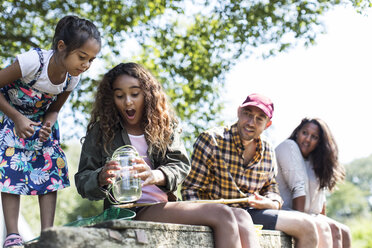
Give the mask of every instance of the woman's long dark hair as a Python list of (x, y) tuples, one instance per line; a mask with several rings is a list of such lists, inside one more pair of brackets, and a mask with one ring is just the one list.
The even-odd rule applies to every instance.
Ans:
[(309, 157), (312, 162), (315, 174), (318, 179), (320, 184), (318, 189), (327, 188), (331, 191), (335, 186), (337, 182), (344, 180), (345, 176), (345, 170), (343, 166), (339, 163), (338, 158), (338, 148), (334, 138), (328, 126), (325, 122), (318, 118), (304, 118), (301, 122), (295, 129), (290, 136), (289, 139), (293, 140), (297, 143), (297, 135), (302, 128), (308, 123), (312, 123), (318, 126), (319, 130), (319, 138), (318, 143), (315, 149), (311, 152)]

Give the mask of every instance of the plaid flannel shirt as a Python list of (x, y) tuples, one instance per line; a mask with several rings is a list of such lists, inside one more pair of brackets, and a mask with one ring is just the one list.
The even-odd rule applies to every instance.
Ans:
[[(214, 129), (204, 132), (199, 136), (194, 145), (194, 150), (192, 156), (192, 166), (191, 171), (183, 183), (181, 191), (183, 200), (214, 199), (233, 199), (247, 197), (255, 192), (278, 202), (282, 206), (282, 200), (275, 179), (277, 168), (274, 151), (268, 142), (260, 138), (256, 140), (257, 144), (256, 152), (252, 160), (246, 165), (244, 165), (243, 153), (244, 149), (238, 133), (237, 122), (231, 128), (227, 127)], [(231, 206), (238, 207), (247, 207), (247, 203), (241, 203), (237, 204), (231, 204)]]

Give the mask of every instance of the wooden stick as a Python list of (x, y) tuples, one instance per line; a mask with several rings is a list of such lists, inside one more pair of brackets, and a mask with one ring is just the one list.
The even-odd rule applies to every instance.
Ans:
[[(248, 197), (246, 198), (230, 199), (226, 199), (208, 200), (199, 200), (187, 201), (183, 201), (181, 202), (194, 203), (218, 203), (225, 204), (242, 203), (249, 202), (249, 198)], [(121, 208), (127, 208), (140, 207), (151, 206), (159, 203), (127, 203), (125, 204), (113, 205), (114, 207)]]

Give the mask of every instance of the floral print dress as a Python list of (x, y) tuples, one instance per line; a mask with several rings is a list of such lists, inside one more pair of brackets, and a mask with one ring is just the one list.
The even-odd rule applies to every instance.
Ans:
[[(32, 137), (24, 139), (18, 137), (15, 132), (15, 126), (13, 121), (0, 111), (0, 191), (20, 195), (39, 195), (65, 188), (69, 186), (69, 182), (67, 166), (65, 155), (60, 146), (58, 121), (52, 128), (52, 132), (47, 141), (43, 142), (39, 141), (39, 131), (42, 125), (34, 127), (35, 131)], [(42, 70), (44, 65), (43, 56), (40, 49), (36, 49), (40, 58), (40, 67), (33, 80), (27, 84), (20, 79), (0, 89), (1, 92), (9, 103), (21, 113), (32, 121), (38, 122), (42, 122), (44, 116), (50, 105), (57, 99), (57, 95), (42, 92), (32, 87), (38, 79)], [(71, 76), (69, 75), (65, 83), (64, 91), (67, 89)]]

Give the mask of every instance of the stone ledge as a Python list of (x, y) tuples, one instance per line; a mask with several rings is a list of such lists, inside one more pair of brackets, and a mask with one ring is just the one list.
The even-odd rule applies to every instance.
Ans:
[[(206, 226), (186, 225), (151, 222), (120, 220), (114, 220), (101, 223), (91, 227), (53, 227), (42, 232), (39, 240), (27, 243), (24, 248), (79, 248), (104, 247), (108, 248), (125, 247), (140, 247), (173, 248), (173, 247), (180, 248), (198, 247), (213, 248), (213, 236), (212, 229)], [(292, 238), (278, 231), (262, 230), (260, 238), (261, 248), (272, 248), (274, 247), (293, 248)]]

